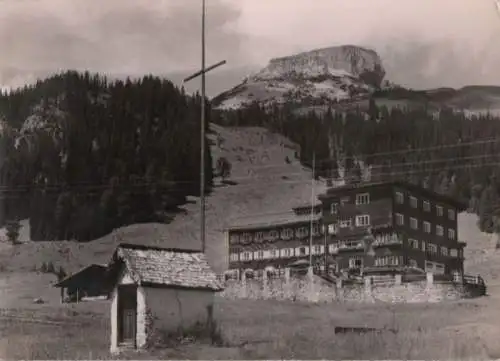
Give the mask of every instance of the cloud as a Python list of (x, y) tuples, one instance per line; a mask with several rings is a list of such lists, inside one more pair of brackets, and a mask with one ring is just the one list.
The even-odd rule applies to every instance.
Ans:
[[(0, 18), (0, 48), (2, 52), (0, 59), (0, 84), (7, 85), (29, 81), (35, 77), (63, 69), (83, 69), (123, 74), (162, 73), (200, 68), (201, 51), (201, 2), (193, 0), (48, 0), (3, 0)], [(228, 62), (239, 63), (246, 57), (240, 45), (245, 36), (231, 29), (231, 23), (239, 19), (239, 9), (233, 5), (217, 0), (208, 0), (207, 5), (207, 63), (215, 62), (225, 58)]]
[[(345, 44), (357, 44), (374, 48), (382, 56), (389, 78), (399, 83), (418, 88), (440, 86), (459, 86), (467, 84), (500, 84), (500, 48), (496, 45), (500, 36), (500, 16), (492, 0), (273, 0), (207, 0), (207, 64), (227, 59), (224, 69), (263, 66), (272, 58), (321, 47)], [(200, 68), (201, 0), (0, 0), (0, 85), (19, 85), (62, 69), (84, 69), (121, 75), (189, 73)]]
[(314, 7), (310, 0), (274, 0), (274, 2), (234, 0), (242, 2), (242, 14), (238, 25), (240, 30), (260, 37), (247, 39), (249, 48), (257, 49), (251, 53), (254, 61), (263, 64), (271, 57), (285, 55), (316, 48), (344, 44), (358, 44), (374, 48), (382, 57), (390, 78), (415, 87), (427, 87), (440, 85), (459, 86), (471, 83), (500, 84), (500, 49), (497, 45), (500, 38), (500, 15), (493, 0), (345, 0), (314, 0)]

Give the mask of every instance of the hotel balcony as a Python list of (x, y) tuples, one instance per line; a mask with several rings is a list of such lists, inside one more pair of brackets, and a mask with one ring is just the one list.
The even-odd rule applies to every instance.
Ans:
[(372, 244), (373, 247), (382, 247), (395, 246), (399, 246), (403, 245), (403, 240), (399, 235), (395, 233), (390, 233), (392, 234), (385, 234), (377, 235), (375, 236), (375, 240)]
[(351, 251), (364, 250), (364, 246), (363, 242), (359, 241), (353, 241), (349, 242), (342, 242), (337, 245), (337, 253), (342, 252)]

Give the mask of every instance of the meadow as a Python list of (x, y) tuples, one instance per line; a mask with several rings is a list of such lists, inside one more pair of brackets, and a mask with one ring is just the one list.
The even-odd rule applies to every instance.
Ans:
[[(500, 357), (500, 349), (496, 337), (500, 331), (500, 314), (496, 306), (500, 295), (494, 294), (478, 299), (429, 304), (367, 304), (341, 303), (319, 304), (286, 301), (232, 300), (217, 297), (216, 316), (223, 344), (213, 346), (209, 340), (181, 340), (146, 351), (128, 352), (115, 357), (122, 359), (280, 359), (450, 359), (490, 359)], [(17, 296), (1, 304), (0, 343), (0, 357), (11, 359), (112, 359), (109, 350), (109, 317), (110, 305), (108, 301), (82, 302), (78, 304), (60, 304), (58, 290), (46, 287), (49, 276), (32, 274), (11, 274), (10, 282), (22, 283), (23, 279), (30, 280), (25, 288), (16, 290)], [(381, 332), (362, 334), (334, 334), (334, 326), (378, 328)], [(32, 298), (42, 295), (45, 304), (33, 304)]]

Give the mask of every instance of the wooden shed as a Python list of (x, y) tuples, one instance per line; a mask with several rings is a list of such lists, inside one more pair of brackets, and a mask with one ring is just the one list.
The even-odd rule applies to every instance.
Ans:
[(177, 332), (181, 329), (186, 329), (198, 323), (206, 324), (212, 321), (212, 312), (215, 292), (223, 289), (215, 274), (211, 269), (204, 254), (198, 251), (153, 247), (129, 244), (122, 244), (117, 247), (109, 266), (112, 281), (111, 304), (111, 352), (115, 353), (124, 348), (146, 348), (157, 335), (166, 335)]
[(64, 278), (53, 286), (61, 289), (61, 302), (69, 301), (70, 302), (79, 301), (85, 298), (108, 298), (110, 290), (107, 274), (108, 276), (107, 265), (92, 264)]

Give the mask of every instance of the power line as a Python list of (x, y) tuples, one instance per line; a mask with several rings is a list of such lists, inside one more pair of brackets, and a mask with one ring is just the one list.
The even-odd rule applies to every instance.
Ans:
[[(90, 193), (92, 190), (111, 189), (112, 185), (104, 183), (90, 184), (86, 185), (70, 185), (62, 184), (42, 185), (6, 186), (0, 187), (0, 192), (10, 192), (18, 189), (20, 192), (32, 189), (53, 190), (60, 188), (69, 190), (76, 187), (81, 190), (86, 188)], [(195, 181), (178, 182), (173, 181), (169, 182), (153, 182), (133, 183), (124, 186), (158, 186), (167, 185), (178, 186), (173, 188), (169, 188), (169, 191), (174, 191), (175, 188), (182, 189), (180, 185), (187, 184), (196, 184)], [(387, 172), (377, 173), (373, 176), (379, 177), (384, 176), (391, 176), (419, 174), (436, 171), (438, 169), (422, 169), (418, 170), (412, 170), (393, 172)], [(500, 161), (475, 164), (448, 166), (442, 170), (464, 169), (488, 166), (499, 165)], [(271, 181), (264, 179), (260, 179), (266, 181), (265, 185), (305, 184), (310, 182), (310, 179), (302, 180), (281, 180)], [(248, 184), (239, 184), (228, 186), (230, 188), (256, 187), (255, 182)], [(354, 176), (341, 178), (344, 181), (349, 181), (356, 180), (360, 177)], [(406, 166), (426, 164), (422, 162), (401, 163)], [(459, 161), (463, 158), (451, 158), (445, 161)], [(249, 179), (260, 180), (251, 177), (243, 177), (240, 179)], [(476, 157), (470, 157), (470, 159), (477, 159), (484, 156), (478, 156)], [(282, 174), (285, 175), (292, 175), (290, 174)], [(281, 176), (279, 174), (275, 176)], [(148, 191), (143, 192), (148, 193)]]
[[(500, 137), (491, 138), (483, 140), (467, 142), (463, 142), (444, 145), (408, 149), (404, 149), (393, 151), (380, 152), (372, 153), (367, 153), (350, 156), (343, 157), (343, 160), (355, 160), (361, 158), (376, 157), (389, 155), (402, 154), (430, 151), (437, 150), (445, 149), (456, 148), (467, 146), (483, 144), (500, 143)], [(324, 158), (322, 159), (316, 160), (316, 164), (320, 164), (330, 162), (334, 159), (330, 158)], [(262, 168), (271, 168), (276, 166), (270, 165), (268, 166), (262, 166)], [(288, 165), (280, 165), (276, 167), (286, 166)]]
[[(460, 147), (479, 144), (488, 144), (500, 142), (500, 137), (491, 138), (483, 140), (459, 143), (435, 146), (406, 149), (368, 154), (360, 154), (356, 156), (349, 156), (343, 157), (343, 160), (388, 155), (412, 153), (443, 149), (455, 148)], [(425, 163), (447, 161), (461, 159), (462, 157), (457, 158), (444, 158), (441, 160), (434, 160), (414, 162), (409, 162), (399, 163), (399, 164), (403, 165), (421, 164)], [(69, 185), (66, 183), (51, 183), (51, 186), (71, 186), (104, 184), (108, 183), (97, 183), (89, 181), (90, 182), (79, 182)], [(166, 181), (162, 184), (196, 184), (196, 181), (186, 180), (179, 180), (175, 181)], [(288, 163), (281, 165), (272, 165), (249, 168), (253, 170), (283, 167), (289, 167)], [(324, 162), (330, 162), (333, 160), (329, 158), (325, 159), (316, 160), (316, 164)], [(252, 177), (239, 177), (237, 178), (231, 178), (232, 180), (255, 179)], [(304, 173), (284, 173), (279, 175), (301, 175)], [(20, 187), (30, 187), (34, 184), (26, 184), (24, 185), (16, 185)], [(385, 165), (376, 165), (371, 167), (374, 169), (381, 168)], [(119, 178), (116, 184), (119, 185), (121, 180)], [(492, 156), (491, 154), (484, 154), (484, 156)], [(137, 179), (143, 179), (146, 177), (137, 177)], [(397, 166), (397, 164), (391, 164), (391, 166)], [(469, 159), (472, 159), (477, 156), (473, 156)], [(478, 158), (483, 156), (478, 154)], [(109, 180), (109, 185), (111, 185), (111, 180)]]
[[(288, 211), (277, 212), (265, 213), (260, 213), (251, 215), (235, 217), (230, 220), (237, 220), (241, 219), (252, 218), (256, 216), (263, 216), (270, 215), (268, 216), (277, 215), (283, 215), (288, 214), (292, 215), (294, 214), (292, 210)], [(484, 164), (476, 164), (464, 166), (462, 165), (458, 166), (454, 166), (453, 169), (477, 168), (478, 167), (492, 165), (500, 165), (500, 161), (495, 162)], [(378, 175), (396, 176), (400, 175), (402, 176), (406, 175), (417, 174), (427, 172), (420, 170), (413, 170), (415, 171), (401, 172), (380, 174)], [(365, 182), (360, 184), (360, 186), (368, 186), (382, 183), (377, 181), (373, 181), (371, 182)], [(351, 180), (349, 177), (346, 179)]]
[[(0, 191), (3, 189), (20, 189), (41, 188), (45, 189), (58, 188), (63, 188), (86, 187), (99, 189), (123, 186), (125, 184), (119, 180), (113, 183), (110, 181), (107, 183), (81, 182), (73, 183), (69, 184), (65, 183), (51, 183), (47, 185), (28, 184), (12, 186), (0, 186)], [(420, 165), (469, 160), (477, 160), (482, 158), (495, 157), (500, 156), (496, 154), (486, 154), (482, 154), (473, 156), (459, 157), (443, 158), (439, 159), (408, 162), (393, 163), (385, 165), (374, 165), (370, 166), (371, 171), (378, 169), (384, 168), (388, 166), (395, 167), (403, 167), (407, 166)], [(179, 180), (177, 181), (149, 182), (137, 182), (131, 181), (125, 182), (126, 186), (135, 185), (139, 186), (156, 185), (183, 185), (196, 184), (199, 182), (192, 180)], [(273, 177), (284, 176), (304, 175), (304, 172), (295, 172), (293, 173), (280, 173), (273, 175)], [(245, 180), (247, 179), (258, 180), (258, 177), (247, 176), (243, 177), (238, 177), (230, 178), (230, 180)], [(412, 150), (416, 152), (426, 148)], [(146, 179), (143, 177), (138, 177), (137, 180)], [(496, 141), (500, 141), (499, 137)], [(403, 152), (410, 152), (406, 150)], [(249, 168), (253, 170), (256, 168)], [(234, 186), (240, 186), (239, 184)], [(400, 151), (395, 152), (399, 153)]]

